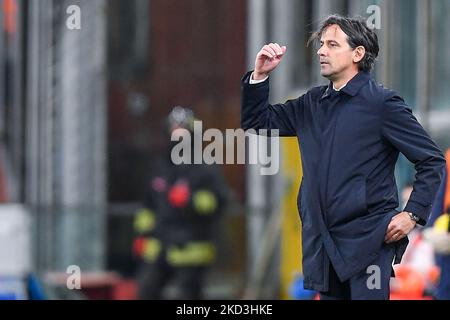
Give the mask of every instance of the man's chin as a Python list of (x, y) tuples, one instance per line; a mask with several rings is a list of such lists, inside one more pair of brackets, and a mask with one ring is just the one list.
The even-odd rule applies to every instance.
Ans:
[(321, 76), (322, 76), (330, 80), (332, 78), (334, 73), (327, 71), (322, 70), (321, 72)]

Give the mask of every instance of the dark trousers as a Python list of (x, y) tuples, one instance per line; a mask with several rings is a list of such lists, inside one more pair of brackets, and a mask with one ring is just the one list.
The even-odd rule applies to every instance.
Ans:
[(164, 293), (169, 284), (173, 284), (175, 291), (174, 295), (169, 297), (173, 299), (192, 300), (197, 300), (202, 299), (202, 292), (203, 282), (205, 275), (206, 267), (202, 266), (173, 266), (169, 264), (163, 259), (159, 259), (153, 263), (146, 263), (142, 265), (138, 273), (137, 279), (138, 287), (138, 298), (142, 300), (159, 300), (167, 298)]
[(372, 264), (362, 271), (348, 280), (343, 282), (340, 281), (331, 263), (330, 262), (329, 275), (329, 290), (326, 292), (320, 292), (320, 300), (389, 300), (390, 292), (389, 284), (392, 273), (392, 265), (395, 252), (394, 244), (385, 244), (380, 252), (380, 254)]
[(436, 299), (441, 300), (450, 300), (450, 255), (436, 255), (436, 262), (439, 267), (440, 267), (441, 273), (439, 283), (437, 287)]

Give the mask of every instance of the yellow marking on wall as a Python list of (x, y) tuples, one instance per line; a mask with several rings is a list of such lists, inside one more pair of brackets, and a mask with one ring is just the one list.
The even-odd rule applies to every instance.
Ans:
[(281, 299), (289, 299), (289, 287), (293, 281), (296, 275), (302, 271), (302, 267), (301, 262), (302, 258), (301, 235), (301, 224), (297, 207), (297, 196), (302, 176), (302, 172), (301, 159), (299, 151), (297, 138), (281, 138), (282, 152), (282, 172), (285, 179), (286, 187), (286, 191), (283, 197), (281, 208), (283, 217), (281, 235), (281, 262), (280, 269)]

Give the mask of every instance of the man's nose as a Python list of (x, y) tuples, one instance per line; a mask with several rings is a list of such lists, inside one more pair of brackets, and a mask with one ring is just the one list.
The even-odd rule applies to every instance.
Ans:
[(322, 56), (324, 56), (325, 55), (324, 50), (324, 46), (322, 46), (322, 48), (321, 46), (317, 52), (317, 55)]

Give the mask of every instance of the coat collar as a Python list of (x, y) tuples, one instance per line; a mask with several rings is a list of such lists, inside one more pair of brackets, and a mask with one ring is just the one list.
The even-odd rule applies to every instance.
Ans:
[[(351, 96), (355, 96), (362, 87), (369, 81), (371, 77), (370, 73), (362, 71), (361, 71), (355, 75), (347, 84), (345, 87), (340, 90), (340, 91), (345, 93)], [(327, 88), (323, 94), (321, 98), (322, 99), (327, 98), (330, 94), (333, 89), (333, 84), (330, 80), (330, 82)]]

